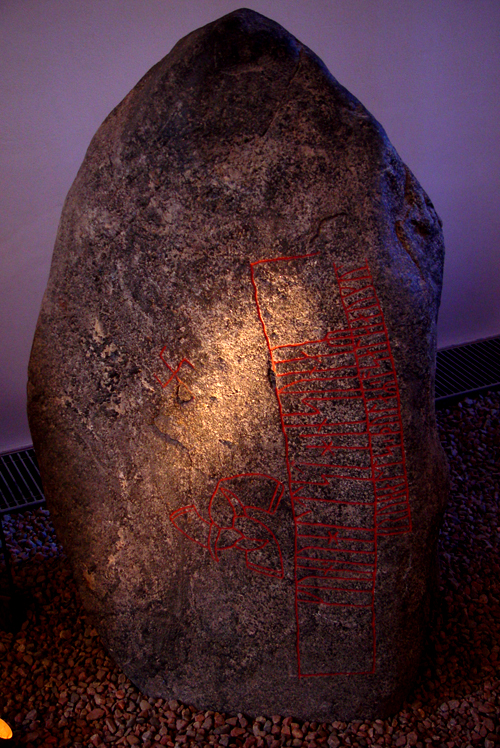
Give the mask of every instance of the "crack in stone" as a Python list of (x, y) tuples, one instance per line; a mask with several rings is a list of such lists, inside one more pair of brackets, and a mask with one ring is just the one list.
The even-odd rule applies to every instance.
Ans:
[(418, 208), (415, 198), (415, 194), (411, 186), (410, 172), (405, 165), (405, 177), (404, 196), (405, 208), (403, 218), (395, 222), (394, 226), (397, 237), (401, 245), (408, 255), (417, 269), (423, 283), (427, 285), (425, 277), (417, 257), (412, 250), (411, 245), (407, 238), (404, 226), (405, 221), (409, 218), (412, 208), (416, 206)]
[(331, 214), (319, 219), (315, 233), (310, 238), (307, 243), (307, 249), (310, 249), (314, 243), (319, 237), (322, 229), (325, 224), (336, 219), (341, 216), (347, 216), (347, 213), (344, 211), (340, 211), (339, 213)]
[(302, 66), (303, 51), (303, 47), (300, 47), (299, 58), (294, 71), (290, 78), (282, 95), (278, 103), (269, 123), (262, 134), (260, 134), (260, 138), (265, 138), (279, 115), (282, 111), (284, 102), (287, 97), (290, 88), (298, 74)]
[(182, 450), (186, 451), (190, 458), (191, 459), (188, 448), (181, 442), (168, 434), (164, 432), (153, 422), (152, 426), (154, 433), (162, 439), (167, 443), (175, 446), (182, 449)]

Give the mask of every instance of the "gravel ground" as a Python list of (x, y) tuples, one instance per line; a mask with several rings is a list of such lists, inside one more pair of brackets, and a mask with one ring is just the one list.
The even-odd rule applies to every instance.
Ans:
[(439, 413), (440, 434), (452, 468), (452, 492), (441, 536), (441, 595), (419, 678), (409, 702), (390, 720), (321, 723), (303, 722), (286, 715), (263, 715), (254, 720), (244, 716), (197, 710), (193, 705), (145, 698), (107, 656), (94, 629), (87, 622), (65, 557), (57, 542), (47, 510), (7, 517), (4, 522), (17, 586), (30, 592), (29, 616), (16, 635), (0, 629), (0, 715), (14, 728), (14, 739), (4, 745), (81, 748), (107, 746), (249, 746), (277, 748), (281, 746), (399, 746), (459, 748), (500, 746), (500, 558), (497, 539), (500, 534), (500, 393), (491, 393)]

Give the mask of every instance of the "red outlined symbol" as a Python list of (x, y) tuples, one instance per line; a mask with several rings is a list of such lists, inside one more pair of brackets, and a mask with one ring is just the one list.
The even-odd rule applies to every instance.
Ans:
[(193, 369), (195, 369), (194, 365), (186, 358), (183, 358), (178, 364), (176, 369), (174, 370), (165, 359), (163, 355), (167, 346), (164, 346), (159, 355), (162, 361), (171, 374), (170, 378), (166, 382), (162, 382), (160, 378), (155, 374), (155, 377), (160, 384), (162, 388), (165, 388), (175, 379), (178, 385), (185, 387), (194, 399), (195, 396), (187, 385), (180, 378), (178, 374), (184, 363)]
[[(194, 505), (184, 506), (171, 513), (170, 518), (175, 527), (189, 539), (208, 550), (215, 561), (219, 562), (222, 553), (232, 550), (241, 551), (245, 556), (245, 562), (248, 569), (270, 577), (283, 578), (284, 574), (281, 550), (275, 535), (264, 522), (265, 516), (271, 516), (276, 513), (284, 491), (283, 483), (265, 474), (247, 473), (219, 480), (210, 500), (208, 509), (209, 521), (202, 516)], [(242, 492), (246, 495), (252, 494), (253, 504), (246, 504), (239, 496)]]

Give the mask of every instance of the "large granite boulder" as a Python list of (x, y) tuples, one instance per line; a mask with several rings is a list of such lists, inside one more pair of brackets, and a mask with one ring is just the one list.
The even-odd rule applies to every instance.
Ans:
[(369, 112), (332, 77), (319, 59), (280, 26), (253, 11), (239, 10), (189, 35), (147, 74), (100, 126), (65, 203), (32, 352), (29, 374), (29, 418), (51, 515), (74, 569), (84, 604), (110, 653), (145, 694), (180, 698), (201, 708), (256, 713), (286, 713), (317, 720), (388, 715), (407, 694), (417, 671), (434, 578), (437, 534), (447, 492), (447, 469), (436, 432), (433, 395), (436, 321), (442, 280), (443, 244), (440, 222), (429, 200)]

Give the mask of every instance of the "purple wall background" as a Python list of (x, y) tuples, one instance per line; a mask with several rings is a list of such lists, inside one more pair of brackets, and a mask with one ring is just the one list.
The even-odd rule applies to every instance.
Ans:
[[(439, 326), (439, 348), (500, 333), (500, 209), (500, 143), (498, 82), (500, 78), (500, 2), (490, 0), (247, 0), (246, 5), (280, 22), (321, 57), (337, 79), (359, 98), (383, 125), (395, 147), (429, 194), (444, 222), (447, 251), (444, 288)], [(25, 414), (26, 369), (36, 321), (48, 274), (53, 244), (63, 203), (91, 138), (104, 118), (146, 72), (187, 32), (241, 6), (233, 0), (0, 0), (0, 281), (0, 452), (26, 445), (31, 442)]]

